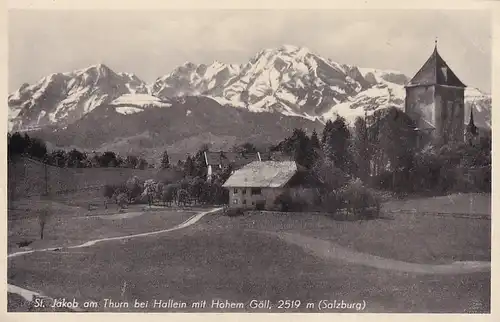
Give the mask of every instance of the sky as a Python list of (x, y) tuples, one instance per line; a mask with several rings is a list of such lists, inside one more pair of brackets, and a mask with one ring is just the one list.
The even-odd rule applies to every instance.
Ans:
[(52, 73), (72, 71), (102, 62), (117, 72), (130, 72), (147, 82), (152, 82), (187, 61), (206, 64), (215, 61), (227, 63), (246, 63), (259, 51), (266, 48), (276, 48), (286, 44), (306, 47), (318, 54), (340, 63), (372, 68), (398, 70), (412, 77), (432, 53), (436, 37), (440, 54), (465, 84), (487, 92), (491, 92), (491, 17), (489, 11), (479, 10), (413, 10), (204, 10), (176, 11), (170, 10), (156, 11), (56, 10), (11, 10), (8, 15), (9, 51), (9, 92), (15, 91), (24, 83), (31, 84)]

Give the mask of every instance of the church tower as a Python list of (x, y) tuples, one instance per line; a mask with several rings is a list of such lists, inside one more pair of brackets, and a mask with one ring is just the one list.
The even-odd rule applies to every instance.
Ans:
[(405, 112), (412, 118), (416, 125), (419, 132), (419, 141), (425, 144), (430, 142), (434, 144), (445, 144), (453, 142), (464, 142), (464, 94), (466, 86), (459, 79), (439, 54), (437, 48), (437, 40), (435, 46), (431, 55), (421, 68), (405, 87), (406, 92), (405, 105)]
[(475, 107), (471, 106), (471, 109), (469, 122), (466, 128), (465, 138), (467, 143), (471, 145), (473, 145), (477, 143), (479, 138), (478, 128), (477, 127), (474, 123), (473, 112), (474, 108)]

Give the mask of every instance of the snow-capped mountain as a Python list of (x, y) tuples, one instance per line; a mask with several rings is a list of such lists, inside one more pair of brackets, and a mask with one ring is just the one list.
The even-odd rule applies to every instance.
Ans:
[[(358, 117), (392, 106), (403, 108), (405, 95), (404, 85), (410, 78), (398, 71), (363, 68), (338, 63), (317, 54), (306, 48), (287, 45), (278, 48), (262, 50), (245, 64), (240, 65), (217, 62), (208, 65), (202, 64), (186, 63), (148, 85), (133, 74), (115, 72), (102, 64), (68, 73), (61, 73), (49, 75), (33, 85), (24, 84), (19, 90), (9, 96), (9, 118), (10, 128), (15, 130), (52, 125), (64, 127), (77, 121), (101, 105), (107, 106), (116, 112), (130, 117), (151, 108), (170, 108), (173, 101), (182, 104), (183, 97), (196, 96), (208, 98), (221, 105), (250, 112), (270, 112), (324, 122), (339, 115), (352, 122)], [(466, 110), (464, 122), (468, 123), (471, 105), (474, 105), (476, 126), (491, 128), (491, 95), (469, 87), (466, 92)], [(191, 112), (187, 109), (183, 115), (187, 118)]]
[(170, 98), (180, 96), (197, 95), (225, 87), (230, 80), (239, 75), (241, 66), (233, 64), (226, 64), (216, 61), (209, 65), (202, 64), (198, 65), (188, 62), (177, 68), (171, 73), (165, 76), (158, 78), (150, 87), (150, 91), (152, 95), (162, 98)]
[(329, 59), (325, 59), (306, 48), (286, 45), (279, 48), (262, 50), (246, 64), (242, 66), (240, 74), (230, 80), (226, 86), (204, 93), (223, 105), (229, 105), (247, 109), (254, 112), (263, 112), (270, 111), (279, 112), (285, 115), (298, 116), (313, 119), (321, 115), (333, 105), (340, 103), (368, 88), (370, 84), (367, 82), (356, 67), (336, 63)]
[(125, 94), (147, 93), (146, 84), (136, 76), (132, 74), (121, 73), (117, 74), (105, 65), (99, 64), (83, 69), (67, 73), (57, 73), (49, 75), (33, 85), (24, 84), (21, 88), (8, 97), (10, 128), (14, 130), (57, 124), (63, 126), (79, 119), (99, 105), (108, 103)]

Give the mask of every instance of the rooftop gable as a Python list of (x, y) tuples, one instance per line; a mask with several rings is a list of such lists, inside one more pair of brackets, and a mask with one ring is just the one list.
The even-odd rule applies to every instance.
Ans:
[(284, 187), (292, 177), (296, 174), (298, 169), (296, 163), (293, 161), (255, 161), (234, 172), (222, 187), (274, 187), (272, 188)]
[(436, 47), (431, 55), (421, 68), (409, 82), (405, 87), (423, 86), (436, 85), (442, 85), (458, 87), (466, 87), (455, 74), (439, 54)]

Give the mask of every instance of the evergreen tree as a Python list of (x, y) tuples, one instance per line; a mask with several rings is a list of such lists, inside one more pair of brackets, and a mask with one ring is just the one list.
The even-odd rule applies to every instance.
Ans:
[(184, 176), (186, 177), (190, 177), (194, 176), (195, 168), (194, 162), (192, 157), (189, 154), (184, 163)]
[(353, 147), (353, 156), (354, 162), (356, 166), (356, 173), (359, 178), (365, 182), (368, 180), (370, 173), (370, 168), (371, 152), (369, 147), (368, 134), (368, 130), (366, 120), (362, 118), (358, 117), (354, 124)]
[(170, 166), (170, 162), (168, 154), (169, 153), (165, 150), (163, 153), (162, 157), (161, 162), (160, 168), (163, 169), (169, 168)]
[(337, 115), (337, 119), (333, 122), (326, 124), (323, 134), (323, 148), (325, 155), (333, 161), (336, 167), (347, 173), (351, 173), (351, 157), (349, 151), (349, 145), (350, 133), (345, 120), (341, 117)]
[(321, 149), (321, 144), (319, 140), (318, 135), (316, 131), (317, 130), (313, 130), (310, 141), (311, 143), (311, 147), (314, 149)]

